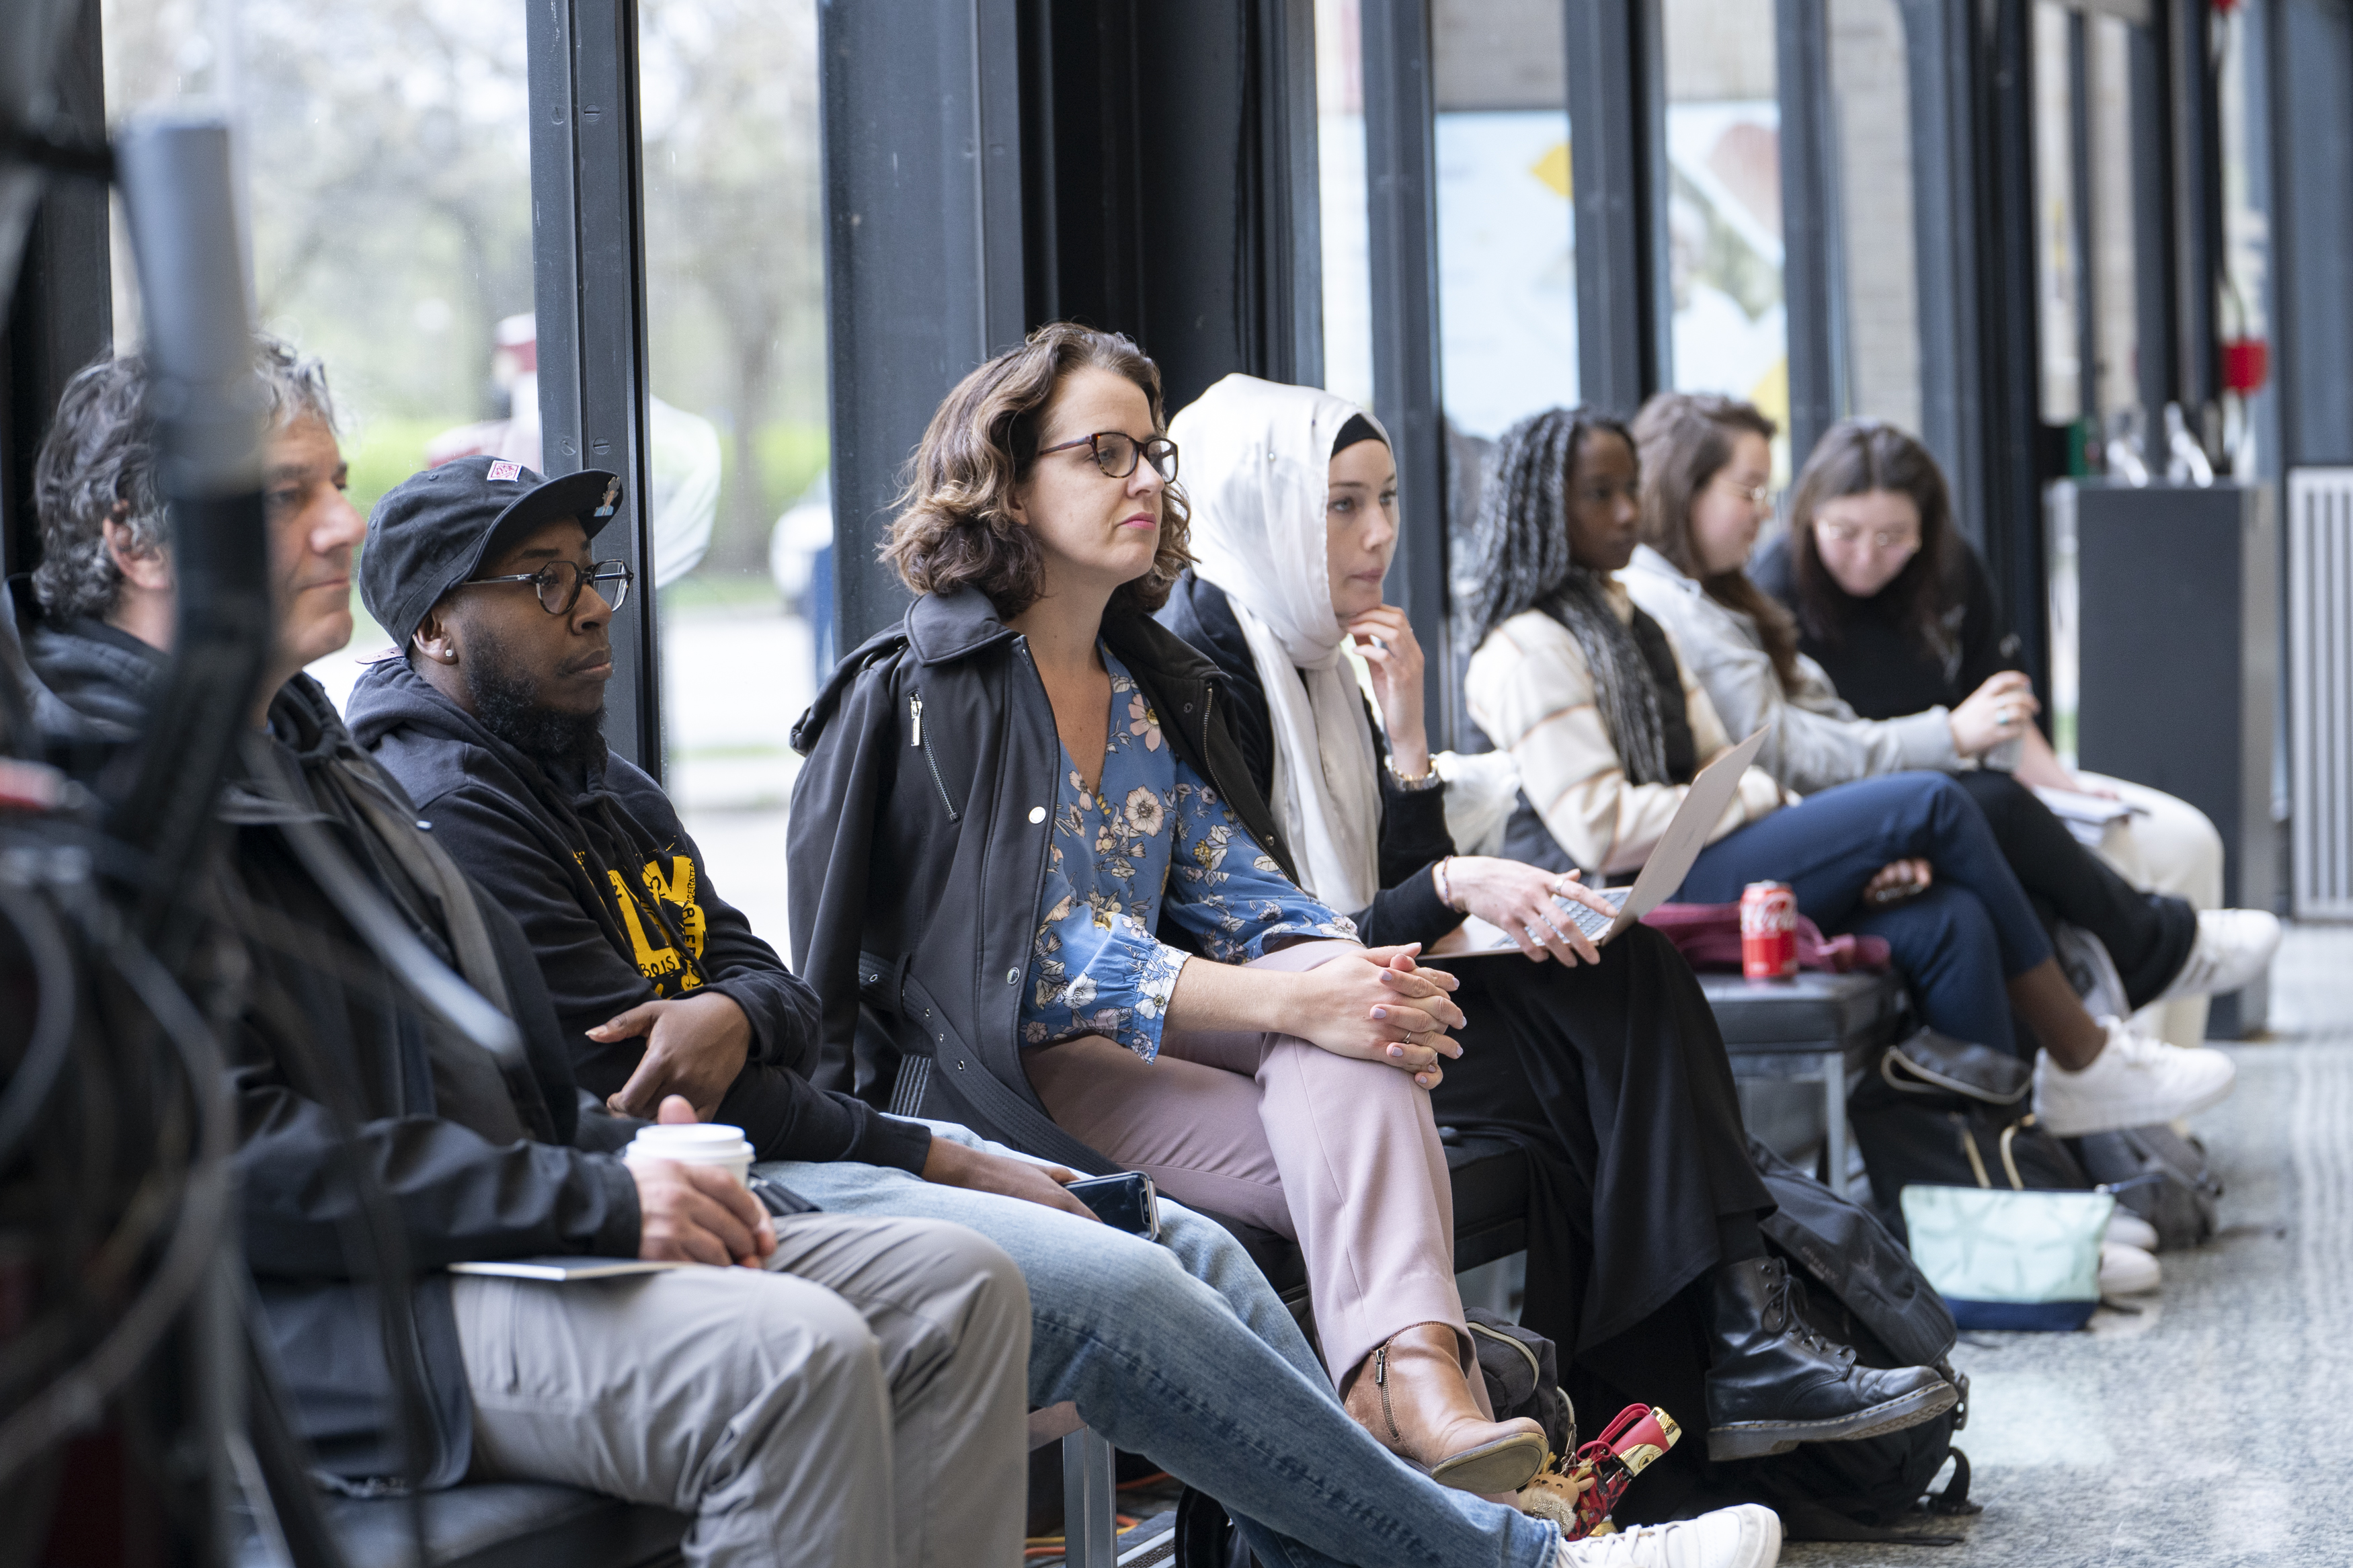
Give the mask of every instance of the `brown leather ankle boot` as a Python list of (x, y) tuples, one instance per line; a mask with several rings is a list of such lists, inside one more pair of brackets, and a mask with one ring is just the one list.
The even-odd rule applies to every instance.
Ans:
[(1390, 1449), (1444, 1485), (1482, 1494), (1514, 1493), (1528, 1483), (1543, 1465), (1547, 1447), (1540, 1424), (1526, 1418), (1498, 1424), (1482, 1416), (1461, 1368), (1455, 1331), (1444, 1323), (1426, 1322), (1400, 1332), (1375, 1351), (1359, 1368), (1344, 1402), (1348, 1413)]

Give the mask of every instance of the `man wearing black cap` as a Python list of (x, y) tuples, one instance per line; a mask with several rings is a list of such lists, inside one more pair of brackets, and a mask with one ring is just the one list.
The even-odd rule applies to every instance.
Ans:
[[(579, 1095), (539, 970), (516, 923), (424, 830), (398, 786), (356, 746), (306, 665), (350, 639), (350, 563), (364, 525), (348, 503), (322, 371), (275, 343), (261, 344), (257, 367), (270, 403), (265, 491), (276, 626), (269, 694), (222, 813), (230, 824), (217, 908), (244, 947), (246, 1010), (222, 1036), (238, 1109), (241, 1241), (297, 1427), (330, 1483), (363, 1492), (487, 1479), (558, 1480), (694, 1515), (681, 1551), (693, 1568), (786, 1563), (930, 1567), (1011, 1559), (1020, 1530), (1027, 1295), (1002, 1251), (955, 1226), (807, 1211), (771, 1214), (723, 1169), (616, 1157), (643, 1126)], [(134, 739), (173, 643), (173, 563), (155, 495), (146, 368), (128, 358), (90, 367), (70, 383), (36, 466), (45, 552), (41, 619), (27, 635), (51, 737), (90, 747)], [(501, 1057), (438, 1021), (363, 932), (395, 926), (508, 1016), (521, 1045)], [(564, 1284), (444, 1271), (544, 1254), (714, 1266)], [(411, 1275), (387, 1288), (359, 1265), (359, 1181), (375, 1189)], [(592, 514), (616, 498), (576, 478), (554, 496)], [(473, 542), (429, 569), (470, 571), (487, 539)], [(659, 1105), (665, 1123), (694, 1119), (682, 1098)]]
[(1387, 1564), (1464, 1560), (1460, 1544), (1531, 1522), (1413, 1474), (1347, 1417), (1298, 1327), (1240, 1245), (1214, 1222), (1162, 1200), (1158, 1244), (1105, 1227), (1060, 1189), (1071, 1173), (983, 1142), (966, 1129), (884, 1116), (854, 1097), (816, 1089), (806, 1078), (820, 1041), (816, 997), (718, 893), (702, 855), (658, 784), (606, 747), (599, 731), (612, 608), (629, 583), (619, 562), (596, 562), (606, 478), (559, 479), (537, 490), (478, 461), (419, 476), (385, 495), (374, 513), (360, 570), (364, 598), (406, 654), (371, 668), (349, 704), (353, 733), (402, 784), (440, 841), (521, 924), (539, 960), (583, 1084), (625, 1111), (665, 1091), (685, 1094), (712, 1121), (742, 1126), (767, 1172), (832, 1213), (942, 1219), (979, 1231), (1013, 1257), (1033, 1303), (1029, 1398), (1040, 1406), (1071, 1400), (1102, 1436), (1226, 1503), (1264, 1561)]

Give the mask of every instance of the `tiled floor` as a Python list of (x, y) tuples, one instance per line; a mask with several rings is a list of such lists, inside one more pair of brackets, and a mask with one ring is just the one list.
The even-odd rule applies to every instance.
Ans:
[(2292, 931), (2275, 966), (2271, 1038), (2233, 1047), (2241, 1073), (2233, 1098), (2195, 1121), (2228, 1187), (2221, 1235), (2199, 1251), (2165, 1255), (2165, 1289), (2140, 1317), (2101, 1313), (2090, 1332), (2070, 1335), (1970, 1334), (1954, 1358), (1972, 1380), (1972, 1421), (1957, 1442), (1971, 1458), (1982, 1514), (1960, 1526), (1968, 1540), (1957, 1548), (1792, 1544), (1781, 1560), (1794, 1568), (1956, 1568), (2275, 1564), (2353, 1565), (2353, 929)]

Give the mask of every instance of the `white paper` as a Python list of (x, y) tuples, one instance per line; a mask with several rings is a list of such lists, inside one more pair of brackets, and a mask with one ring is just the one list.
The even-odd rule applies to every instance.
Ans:
[(458, 1262), (448, 1266), (448, 1272), (455, 1274), (512, 1278), (560, 1282), (634, 1276), (694, 1266), (687, 1263), (600, 1257), (542, 1256), (523, 1258)]
[(2035, 786), (2034, 793), (2054, 815), (2072, 824), (2078, 823), (2102, 827), (2141, 810), (2121, 800), (2078, 792)]

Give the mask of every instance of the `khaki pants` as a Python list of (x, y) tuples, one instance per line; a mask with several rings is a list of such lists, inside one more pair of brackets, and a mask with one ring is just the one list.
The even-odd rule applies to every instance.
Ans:
[(975, 1233), (941, 1222), (807, 1214), (777, 1220), (778, 1252), (769, 1270), (705, 1268), (565, 1284), (465, 1276), (453, 1280), (454, 1303), (475, 1411), (473, 1479), (558, 1481), (694, 1516), (683, 1550), (689, 1568), (1010, 1568), (1019, 1562), (1026, 1499), (1025, 1391), (1029, 1335), (1028, 1292), (1008, 1256)]

